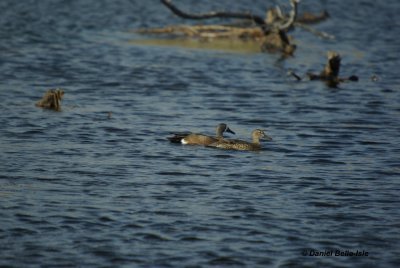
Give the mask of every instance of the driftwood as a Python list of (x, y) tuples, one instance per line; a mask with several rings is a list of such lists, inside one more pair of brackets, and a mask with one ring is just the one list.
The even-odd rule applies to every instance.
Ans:
[(249, 13), (227, 12), (221, 11), (217, 12), (213, 12), (201, 14), (192, 14), (184, 12), (179, 9), (174, 5), (173, 5), (171, 0), (161, 0), (162, 3), (167, 7), (175, 14), (180, 17), (188, 19), (192, 19), (199, 20), (214, 18), (226, 18), (247, 19), (252, 20), (264, 30), (267, 31), (266, 26), (267, 26), (263, 18), (254, 15)]
[(301, 0), (290, 0), (291, 9), (289, 14), (285, 14), (278, 6), (269, 9), (266, 14), (265, 18), (248, 12), (238, 12), (216, 11), (205, 13), (200, 13), (194, 14), (183, 11), (173, 4), (171, 0), (160, 0), (168, 9), (176, 15), (186, 19), (199, 20), (203, 20), (215, 18), (226, 18), (239, 19), (250, 22), (245, 24), (213, 25), (182, 25), (151, 29), (141, 29), (137, 30), (138, 33), (147, 34), (164, 34), (204, 39), (225, 38), (234, 38), (244, 40), (252, 40), (259, 43), (261, 51), (276, 52), (280, 52), (284, 55), (292, 55), (297, 47), (287, 33), (295, 27), (299, 27), (320, 37), (328, 39), (333, 39), (334, 37), (324, 32), (319, 31), (308, 25), (320, 22), (328, 18), (329, 14), (325, 11), (319, 14), (305, 13), (298, 16), (298, 4)]
[[(356, 75), (352, 75), (344, 78), (339, 76), (340, 69), (341, 59), (340, 55), (336, 52), (332, 51), (327, 52), (328, 61), (323, 70), (318, 74), (310, 73), (310, 72), (306, 74), (309, 80), (316, 80), (323, 81), (329, 87), (337, 87), (339, 83), (350, 81), (357, 81), (359, 80)], [(289, 70), (289, 74), (296, 78), (299, 82), (302, 78), (293, 72)]]
[(187, 13), (181, 10), (174, 5), (171, 0), (159, 0), (176, 15), (188, 19), (201, 20), (213, 18), (230, 18), (247, 20), (252, 22), (251, 26), (219, 25), (215, 25), (173, 26), (155, 29), (140, 29), (136, 32), (142, 33), (165, 34), (172, 34), (190, 37), (204, 38), (208, 39), (213, 38), (237, 38), (246, 40), (249, 39), (254, 40), (259, 43), (262, 51), (277, 52), (281, 52), (285, 55), (291, 55), (295, 51), (296, 47), (292, 42), (290, 37), (287, 35), (287, 31), (291, 28), (297, 17), (297, 5), (300, 0), (290, 0), (292, 8), (289, 15), (284, 15), (280, 14), (279, 20), (275, 20), (272, 24), (269, 18), (265, 19), (259, 16), (250, 13), (230, 12), (214, 12), (198, 14)]
[(64, 90), (60, 89), (56, 88), (58, 89), (50, 89), (43, 95), (42, 99), (38, 101), (35, 105), (38, 107), (55, 110), (56, 111), (60, 111), (61, 109), (61, 101), (63, 97), (64, 93)]
[[(250, 13), (213, 12), (206, 14), (189, 14), (179, 10), (172, 4), (171, 0), (161, 0), (161, 2), (177, 15), (186, 18), (204, 19), (220, 17), (221, 18), (226, 18), (247, 19), (253, 21), (261, 31), (261, 33), (253, 29), (251, 32), (241, 33), (240, 37), (255, 37), (261, 42), (261, 51), (277, 52), (281, 52), (286, 55), (292, 55), (296, 48), (296, 46), (290, 42), (290, 39), (285, 32), (291, 27), (295, 20), (297, 15), (297, 8), (298, 0), (290, 0), (292, 6), (292, 10), (287, 18), (274, 23), (268, 23), (268, 19), (266, 20), (260, 17)], [(239, 29), (232, 28), (232, 31), (237, 33)]]
[(251, 22), (251, 24), (245, 24), (239, 25), (235, 24), (227, 25), (202, 25), (182, 26), (182, 25), (151, 29), (141, 29), (137, 30), (138, 33), (147, 34), (166, 34), (187, 37), (193, 37), (202, 39), (225, 38), (235, 38), (245, 40), (254, 40), (260, 44), (261, 51), (276, 52), (280, 52), (284, 55), (292, 55), (296, 48), (287, 32), (297, 26), (323, 38), (333, 39), (333, 36), (323, 32), (318, 31), (307, 25), (322, 21), (330, 16), (326, 11), (320, 14), (305, 13), (298, 17), (297, 7), (300, 0), (289, 0), (292, 8), (289, 14), (284, 14), (278, 6), (268, 10), (265, 18), (248, 12), (232, 12), (220, 11), (196, 14), (185, 12), (181, 10), (173, 4), (171, 0), (160, 0), (166, 7), (176, 15), (185, 19), (200, 20), (215, 18), (226, 18), (239, 19)]
[(179, 36), (196, 37), (204, 39), (221, 38), (230, 38), (253, 39), (260, 39), (264, 37), (264, 33), (261, 29), (257, 27), (253, 27), (249, 28), (229, 26), (219, 25), (195, 25), (191, 26), (183, 25), (179, 25), (177, 26), (170, 26), (162, 28), (145, 29), (141, 29), (137, 30), (138, 33), (149, 34), (173, 34)]

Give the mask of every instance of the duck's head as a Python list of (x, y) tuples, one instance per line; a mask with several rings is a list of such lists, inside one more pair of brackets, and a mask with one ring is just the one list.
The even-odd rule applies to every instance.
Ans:
[(252, 133), (253, 140), (254, 139), (260, 140), (261, 139), (269, 141), (273, 140), (272, 139), (272, 138), (266, 134), (264, 130), (259, 129), (255, 129)]
[(228, 132), (232, 134), (235, 134), (235, 132), (230, 129), (227, 125), (228, 124), (222, 123), (218, 125), (217, 128), (217, 133), (223, 134), (224, 132)]

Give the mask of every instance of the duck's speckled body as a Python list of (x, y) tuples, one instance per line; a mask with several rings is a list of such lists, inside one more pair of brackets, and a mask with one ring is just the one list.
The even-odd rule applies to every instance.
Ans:
[(267, 135), (266, 135), (264, 131), (259, 129), (255, 129), (252, 133), (252, 142), (242, 141), (244, 140), (232, 139), (223, 139), (216, 142), (210, 144), (208, 147), (212, 147), (216, 148), (232, 150), (239, 150), (254, 151), (259, 150), (263, 147), (261, 147), (260, 139), (268, 140), (272, 140), (272, 138)]

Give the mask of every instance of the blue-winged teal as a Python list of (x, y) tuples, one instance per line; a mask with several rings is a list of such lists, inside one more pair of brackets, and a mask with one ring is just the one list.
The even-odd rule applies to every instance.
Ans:
[(239, 150), (246, 150), (251, 151), (260, 150), (261, 148), (260, 139), (268, 140), (272, 140), (272, 138), (267, 135), (266, 135), (264, 131), (259, 129), (255, 129), (252, 133), (252, 142), (242, 141), (244, 140), (232, 139), (226, 139), (220, 140), (209, 145), (208, 146), (208, 147), (212, 147), (224, 149)]
[(168, 138), (171, 142), (178, 143), (193, 145), (208, 145), (223, 139), (223, 133), (225, 132), (229, 132), (233, 134), (235, 134), (226, 124), (222, 123), (217, 126), (216, 131), (216, 136), (214, 137), (202, 134), (192, 133), (178, 133), (174, 134), (174, 136)]

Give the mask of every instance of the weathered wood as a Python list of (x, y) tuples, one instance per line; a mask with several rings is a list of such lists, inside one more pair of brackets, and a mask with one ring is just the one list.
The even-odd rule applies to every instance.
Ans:
[(63, 97), (64, 93), (64, 90), (60, 89), (50, 89), (43, 95), (42, 99), (38, 101), (35, 105), (38, 107), (59, 111), (61, 110), (61, 101)]
[(289, 0), (292, 8), (289, 14), (283, 14), (279, 6), (269, 9), (265, 19), (261, 17), (248, 12), (237, 12), (215, 11), (207, 13), (200, 13), (194, 14), (183, 11), (173, 4), (171, 0), (160, 0), (162, 4), (178, 16), (183, 18), (190, 19), (199, 20), (215, 18), (227, 18), (242, 19), (253, 22), (252, 24), (240, 25), (212, 25), (168, 26), (163, 28), (149, 29), (141, 29), (137, 30), (138, 33), (149, 34), (168, 34), (205, 39), (224, 38), (236, 38), (254, 40), (260, 43), (261, 51), (276, 52), (280, 52), (286, 55), (292, 55), (296, 49), (296, 45), (292, 44), (291, 37), (286, 33), (295, 26), (300, 27), (312, 33), (324, 38), (333, 38), (333, 36), (327, 34), (316, 30), (306, 25), (314, 22), (321, 21), (329, 16), (326, 12), (316, 15), (310, 13), (306, 13), (302, 16), (298, 18), (298, 7), (299, 0)]
[(329, 51), (327, 54), (328, 60), (323, 70), (319, 74), (307, 73), (307, 77), (308, 76), (310, 80), (318, 80), (323, 81), (330, 87), (337, 87), (338, 84), (343, 82), (350, 81), (358, 81), (358, 77), (354, 75), (344, 78), (340, 78), (339, 75), (341, 62), (341, 58), (339, 54), (338, 53), (333, 51)]
[(179, 9), (173, 4), (171, 0), (161, 0), (162, 3), (167, 7), (175, 14), (180, 17), (188, 19), (201, 20), (205, 19), (218, 18), (227, 18), (246, 19), (251, 20), (255, 23), (265, 31), (269, 30), (267, 25), (263, 18), (256, 15), (250, 13), (228, 12), (222, 11), (205, 13), (201, 14), (194, 14), (185, 12)]
[(182, 25), (176, 26), (170, 26), (162, 28), (144, 29), (140, 29), (135, 32), (147, 34), (170, 34), (181, 35), (191, 37), (208, 38), (231, 38), (254, 39), (261, 39), (264, 35), (260, 28), (256, 27), (252, 27), (246, 28), (230, 26), (216, 25), (194, 25), (190, 26)]
[(297, 22), (295, 22), (294, 25), (295, 26), (303, 29), (319, 37), (326, 39), (331, 39), (331, 40), (335, 39), (335, 36), (332, 35), (322, 31), (319, 31), (305, 24)]

